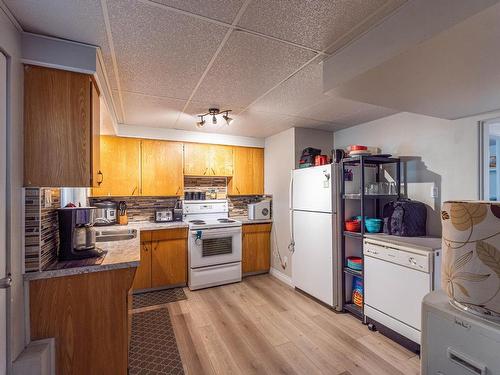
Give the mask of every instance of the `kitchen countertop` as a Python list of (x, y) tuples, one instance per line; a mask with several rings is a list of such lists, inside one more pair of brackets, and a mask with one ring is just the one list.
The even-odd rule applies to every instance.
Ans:
[(409, 246), (417, 248), (422, 250), (429, 251), (433, 251), (442, 248), (442, 239), (439, 237), (424, 236), (420, 237), (404, 237), (389, 235), (383, 233), (365, 234), (365, 239), (371, 239), (381, 241), (396, 245), (403, 246)]
[(34, 280), (97, 272), (126, 268), (137, 267), (140, 261), (140, 230), (145, 231), (180, 228), (187, 228), (189, 224), (182, 222), (154, 223), (153, 222), (133, 222), (126, 225), (119, 225), (99, 227), (95, 229), (114, 231), (112, 230), (137, 229), (137, 237), (129, 240), (102, 242), (97, 242), (96, 245), (100, 249), (108, 251), (101, 264), (95, 265), (86, 265), (69, 268), (47, 270), (36, 272), (27, 273), (23, 276), (25, 280)]

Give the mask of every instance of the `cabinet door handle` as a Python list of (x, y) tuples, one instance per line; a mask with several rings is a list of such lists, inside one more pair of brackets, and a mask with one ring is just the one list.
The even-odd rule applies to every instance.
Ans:
[(104, 177), (103, 179), (103, 174), (101, 170), (99, 170), (97, 174), (98, 176), (99, 178), (100, 176), (100, 181), (98, 178), (97, 184), (99, 185), (103, 183)]
[(147, 248), (146, 242), (143, 242), (142, 244), (144, 248), (144, 251), (147, 252), (149, 251), (148, 246)]
[(131, 194), (133, 196), (135, 193), (137, 189), (137, 185), (133, 190)]
[(214, 176), (216, 175), (216, 173), (215, 171), (212, 167), (211, 169)]
[(207, 167), (204, 172), (203, 175), (207, 175), (206, 174), (208, 170), (208, 167)]
[(240, 191), (238, 187), (236, 187), (236, 189), (238, 193), (239, 195), (240, 193)]
[(175, 195), (178, 195), (180, 191), (181, 187), (179, 186), (177, 190)]

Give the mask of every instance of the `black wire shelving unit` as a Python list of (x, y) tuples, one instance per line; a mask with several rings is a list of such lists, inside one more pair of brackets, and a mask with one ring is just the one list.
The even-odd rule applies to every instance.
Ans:
[[(341, 188), (341, 206), (340, 219), (344, 221), (351, 218), (346, 216), (346, 203), (351, 201), (354, 208), (363, 219), (367, 216), (381, 218), (384, 204), (392, 200), (398, 199), (401, 195), (401, 163), (399, 158), (386, 157), (380, 156), (359, 156), (346, 158), (342, 160), (341, 174), (342, 179)], [(341, 257), (343, 264), (342, 287), (342, 296), (343, 310), (352, 314), (361, 320), (366, 323), (364, 312), (364, 297), (362, 306), (355, 305), (352, 299), (352, 287), (353, 277), (359, 277), (363, 282), (363, 292), (364, 290), (364, 275), (363, 270), (359, 271), (347, 267), (347, 257), (352, 255), (362, 257), (364, 266), (363, 245), (363, 240), (365, 236), (365, 225), (364, 220), (361, 220), (361, 228), (360, 232), (350, 232), (345, 230), (345, 226), (342, 223)], [(395, 176), (390, 175), (394, 180), (396, 186), (396, 190), (395, 194), (382, 194), (370, 195), (365, 193), (365, 185), (367, 181), (367, 169), (372, 170), (370, 182), (383, 182), (384, 177), (384, 173), (388, 171), (387, 165), (393, 165), (392, 169)], [(359, 185), (356, 192), (346, 192), (346, 171), (351, 168), (359, 170)], [(351, 241), (351, 247), (356, 249), (356, 254), (346, 254), (347, 245)], [(356, 181), (349, 181), (354, 184)], [(346, 292), (350, 289), (350, 293)]]

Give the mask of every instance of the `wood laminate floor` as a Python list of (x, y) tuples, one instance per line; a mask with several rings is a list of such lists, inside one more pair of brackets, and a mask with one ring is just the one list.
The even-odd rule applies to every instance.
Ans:
[(354, 375), (363, 374), (419, 374), (419, 357), (378, 333), (371, 332), (350, 314), (338, 314), (320, 305), (269, 275), (248, 277), (240, 283), (197, 291), (186, 290), (187, 300), (171, 303), (168, 306), (186, 374), (350, 374)]

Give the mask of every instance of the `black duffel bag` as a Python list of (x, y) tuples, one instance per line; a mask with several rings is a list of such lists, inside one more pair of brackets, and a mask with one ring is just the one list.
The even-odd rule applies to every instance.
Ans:
[(386, 234), (406, 237), (425, 236), (426, 234), (427, 209), (424, 203), (407, 199), (399, 199), (399, 200), (391, 202), (385, 205), (383, 210), (384, 228), (384, 233)]

